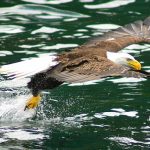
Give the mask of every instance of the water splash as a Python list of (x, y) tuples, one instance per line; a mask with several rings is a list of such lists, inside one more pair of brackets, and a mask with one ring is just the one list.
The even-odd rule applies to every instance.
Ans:
[(1, 78), (0, 87), (0, 121), (5, 122), (21, 122), (33, 117), (35, 114), (35, 110), (30, 110), (24, 111), (24, 108), (26, 104), (26, 102), (31, 95), (28, 94), (28, 90), (22, 86), (25, 86), (28, 79), (15, 81), (7, 80), (5, 80)]
[(1, 97), (0, 102), (0, 121), (7, 122), (7, 121), (11, 122), (9, 121), (17, 122), (21, 122), (33, 117), (35, 114), (35, 110), (30, 110), (24, 111), (24, 106), (25, 108), (26, 101), (29, 97), (29, 95), (16, 95), (18, 96), (8, 97), (10, 96), (6, 97)]

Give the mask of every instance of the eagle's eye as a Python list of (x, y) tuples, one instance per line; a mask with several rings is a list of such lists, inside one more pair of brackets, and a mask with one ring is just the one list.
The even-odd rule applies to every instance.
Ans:
[(127, 58), (127, 61), (132, 61), (132, 59), (131, 58)]

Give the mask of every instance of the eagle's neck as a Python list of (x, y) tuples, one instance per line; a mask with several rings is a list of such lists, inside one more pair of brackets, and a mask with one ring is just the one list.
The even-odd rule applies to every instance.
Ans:
[(125, 53), (117, 52), (111, 52), (107, 51), (106, 56), (107, 54), (107, 59), (108, 59), (117, 64), (129, 67), (128, 62), (127, 60), (130, 59), (131, 60), (135, 60), (134, 57), (129, 54)]
[(119, 61), (120, 57), (119, 53), (113, 52), (106, 51), (108, 52), (106, 52), (107, 58), (108, 59), (117, 64), (119, 64), (118, 59)]

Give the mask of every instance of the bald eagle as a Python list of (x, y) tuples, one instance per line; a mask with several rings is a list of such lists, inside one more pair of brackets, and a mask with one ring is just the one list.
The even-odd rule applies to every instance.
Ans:
[(65, 52), (58, 54), (49, 55), (38, 58), (34, 58), (29, 60), (23, 61), (17, 63), (5, 65), (0, 67), (0, 73), (3, 74), (12, 79), (17, 78), (22, 78), (32, 76), (30, 81), (27, 86), (32, 92), (33, 97), (30, 98), (25, 107), (25, 109), (33, 108), (37, 106), (40, 100), (40, 91), (46, 89), (52, 89), (60, 85), (65, 82), (70, 83), (81, 83), (106, 77), (111, 76), (119, 76), (128, 77), (143, 78), (150, 77), (150, 73), (141, 70), (141, 64), (132, 56), (130, 54), (118, 52), (119, 51), (130, 44), (144, 42), (150, 43), (150, 16), (143, 21), (138, 21), (131, 23), (119, 28), (112, 31), (107, 32), (100, 37), (97, 37), (78, 47), (69, 52)]

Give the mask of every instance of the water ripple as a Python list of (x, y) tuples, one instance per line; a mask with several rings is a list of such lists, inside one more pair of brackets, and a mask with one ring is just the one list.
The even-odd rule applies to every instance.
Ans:
[[(80, 84), (63, 85), (51, 91), (42, 91), (42, 102), (36, 110), (23, 110), (27, 100), (30, 96), (29, 91), (25, 86), (29, 79), (18, 80), (9, 81), (0, 75), (0, 120), (1, 124), (0, 129), (0, 149), (61, 149), (82, 149), (114, 149), (120, 148), (125, 149), (150, 149), (150, 128), (149, 124), (150, 120), (149, 97), (150, 97), (149, 88), (149, 79), (140, 79), (112, 77)], [(90, 38), (93, 35), (100, 35), (112, 29), (116, 29), (120, 25), (127, 24), (137, 19), (141, 19), (149, 15), (149, 1), (121, 0), (80, 0), (76, 1), (70, 0), (23, 0), (19, 1), (13, 0), (5, 0), (1, 3), (0, 16), (0, 29), (1, 39), (0, 43), (1, 47), (0, 53), (1, 65), (39, 56), (48, 54), (50, 52), (60, 52), (64, 49), (70, 49), (79, 45), (85, 42), (86, 38)], [(149, 60), (149, 54), (150, 48), (149, 44), (134, 44), (122, 50), (124, 53), (130, 53), (142, 63), (144, 69), (150, 71)]]
[(91, 5), (86, 5), (88, 4), (84, 5), (85, 8), (92, 9), (107, 8), (114, 8), (122, 6), (127, 5), (131, 3), (134, 3), (136, 1), (134, 0), (121, 0), (123, 1), (119, 0), (114, 0), (112, 1), (100, 4), (93, 5), (95, 4)]
[(42, 33), (52, 33), (60, 31), (64, 31), (64, 30), (50, 27), (46, 27), (44, 26), (40, 28), (31, 32), (31, 34)]
[(115, 29), (121, 26), (113, 24), (93, 24), (91, 25), (87, 25), (86, 27), (95, 29), (108, 30)]
[(10, 51), (8, 51), (4, 50), (6, 51), (2, 50), (0, 52), (0, 57), (6, 56), (8, 55), (12, 55), (14, 54)]
[(133, 53), (140, 54), (142, 52), (150, 51), (150, 45), (148, 44), (141, 45), (137, 44), (133, 44), (127, 47), (122, 50), (121, 51), (125, 53)]
[(148, 80), (144, 78), (136, 78), (130, 77), (132, 78), (123, 77), (123, 78), (115, 79), (111, 79), (107, 80), (110, 81), (114, 83), (135, 83), (143, 81), (144, 81)]
[(71, 2), (73, 0), (49, 0), (51, 1), (43, 0), (21, 0), (23, 1), (32, 3), (41, 4), (59, 4)]
[(123, 137), (112, 137), (108, 138), (109, 140), (117, 142), (121, 144), (121, 143), (124, 144), (131, 145), (137, 143), (142, 143), (142, 142), (134, 140), (133, 138)]
[(14, 34), (17, 33), (24, 32), (24, 30), (25, 28), (21, 26), (17, 25), (0, 25), (0, 33)]
[(44, 46), (40, 49), (48, 50), (52, 49), (56, 49), (57, 51), (57, 49), (66, 48), (77, 47), (79, 45), (77, 44), (62, 44), (61, 43), (51, 46)]
[(134, 117), (138, 118), (138, 114), (137, 116), (138, 112), (136, 111), (125, 111), (124, 109), (120, 108), (113, 108), (115, 109), (111, 109), (113, 110), (109, 112), (97, 113), (93, 116), (100, 119), (102, 119), (108, 117), (116, 117), (121, 116)]
[[(38, 133), (37, 129), (36, 131), (36, 135), (35, 132), (34, 134), (32, 129), (32, 132), (26, 131), (19, 129), (18, 130), (9, 132), (6, 132), (3, 136), (7, 139), (11, 139), (24, 140), (22, 141), (29, 140), (34, 140), (43, 139), (45, 137), (42, 133)], [(5, 140), (4, 138), (3, 140)]]
[(34, 4), (25, 4), (23, 5), (17, 5), (12, 7), (8, 7), (2, 8), (0, 10), (0, 14), (7, 15), (14, 14), (23, 15), (27, 15), (31, 16), (32, 15), (36, 16), (44, 14), (45, 16), (48, 15), (53, 16), (53, 20), (56, 16), (56, 19), (61, 18), (67, 17), (72, 18), (78, 18), (89, 17), (86, 15), (70, 11), (57, 9), (49, 6), (38, 5)]

